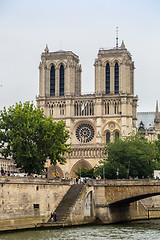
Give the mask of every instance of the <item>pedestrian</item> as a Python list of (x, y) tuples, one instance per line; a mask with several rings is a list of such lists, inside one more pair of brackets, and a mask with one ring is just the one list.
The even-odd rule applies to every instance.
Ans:
[(4, 171), (2, 167), (1, 170), (1, 175), (4, 176)]
[(57, 221), (56, 210), (53, 214), (54, 221), (56, 222)]
[(54, 220), (54, 215), (52, 211), (51, 213), (51, 217), (50, 218), (53, 223)]

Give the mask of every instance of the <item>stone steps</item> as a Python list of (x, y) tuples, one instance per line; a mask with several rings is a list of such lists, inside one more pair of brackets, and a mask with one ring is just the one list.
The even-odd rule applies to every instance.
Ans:
[[(76, 184), (72, 185), (61, 201), (56, 209), (56, 216), (58, 224), (60, 222), (64, 222), (67, 218), (70, 211), (70, 208), (74, 205), (82, 190), (84, 186), (83, 184)], [(50, 223), (50, 218), (49, 221)]]

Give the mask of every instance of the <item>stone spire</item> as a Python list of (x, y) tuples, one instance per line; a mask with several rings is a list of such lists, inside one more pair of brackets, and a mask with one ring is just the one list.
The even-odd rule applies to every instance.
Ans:
[(156, 101), (156, 110), (154, 122), (157, 123), (159, 123), (160, 122), (159, 119), (159, 114), (158, 105), (158, 101)]
[(122, 39), (121, 49), (126, 49), (125, 46), (124, 41)]
[(156, 113), (158, 113), (158, 101), (156, 101)]
[(49, 49), (47, 43), (45, 48), (45, 50), (44, 48), (45, 53), (49, 53)]

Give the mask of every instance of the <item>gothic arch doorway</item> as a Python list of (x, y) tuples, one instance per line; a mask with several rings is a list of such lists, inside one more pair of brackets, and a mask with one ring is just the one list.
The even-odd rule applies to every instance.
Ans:
[(62, 170), (59, 166), (55, 165), (57, 166), (51, 165), (48, 169), (48, 178), (50, 179), (59, 178), (63, 178), (64, 176), (64, 174)]
[(90, 169), (92, 168), (92, 165), (87, 161), (83, 159), (80, 160), (74, 164), (70, 172), (70, 178), (74, 178), (76, 176), (75, 172), (77, 172), (79, 168), (83, 168)]

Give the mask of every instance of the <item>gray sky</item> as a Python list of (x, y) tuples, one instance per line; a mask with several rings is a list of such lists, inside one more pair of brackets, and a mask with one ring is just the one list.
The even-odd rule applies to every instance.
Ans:
[(155, 111), (155, 104), (156, 100), (160, 101), (160, 81), (159, 66), (160, 62), (159, 58), (160, 50), (160, 0), (154, 0), (78, 0), (0, 0), (0, 109), (13, 105), (17, 102), (22, 101), (22, 102), (35, 100), (36, 95), (38, 95), (38, 67), (40, 60), (40, 56), (47, 42), (50, 51), (56, 51), (60, 49), (72, 51), (79, 56), (82, 67), (82, 92), (94, 92), (94, 60), (97, 56), (99, 47), (109, 48), (115, 47), (116, 27), (119, 26), (119, 46), (123, 39), (127, 49), (131, 52), (135, 66), (135, 93), (139, 98), (139, 104), (138, 111)]

